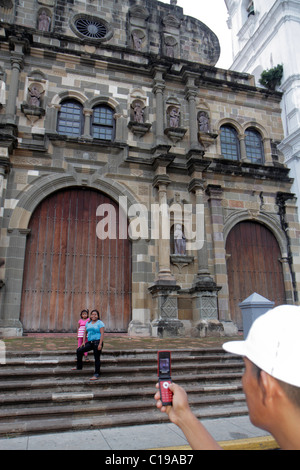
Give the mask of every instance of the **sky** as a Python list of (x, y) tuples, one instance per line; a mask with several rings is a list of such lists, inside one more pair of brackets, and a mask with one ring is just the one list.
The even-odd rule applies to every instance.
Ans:
[[(177, 5), (183, 8), (184, 14), (198, 19), (211, 29), (217, 36), (220, 42), (221, 52), (220, 58), (216, 66), (222, 68), (229, 69), (233, 61), (232, 60), (231, 33), (226, 23), (228, 16), (224, 0), (177, 0)], [(164, 3), (170, 3), (170, 0), (160, 0)]]

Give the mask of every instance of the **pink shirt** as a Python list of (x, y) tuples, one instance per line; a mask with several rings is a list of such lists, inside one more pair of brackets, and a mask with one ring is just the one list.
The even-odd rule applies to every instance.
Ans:
[(79, 338), (84, 336), (85, 326), (86, 324), (89, 320), (89, 318), (85, 319), (84, 321), (84, 319), (80, 319), (78, 322), (79, 327), (78, 332), (78, 336)]

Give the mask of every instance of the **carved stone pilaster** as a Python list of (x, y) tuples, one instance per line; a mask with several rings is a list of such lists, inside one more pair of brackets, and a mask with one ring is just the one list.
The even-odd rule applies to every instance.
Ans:
[(170, 281), (159, 281), (150, 287), (149, 290), (152, 296), (155, 306), (155, 319), (151, 324), (152, 332), (152, 336), (161, 337), (171, 337), (183, 335), (184, 331), (183, 324), (178, 318), (178, 304), (177, 293), (180, 289), (179, 285), (175, 285)]
[(165, 82), (163, 77), (165, 72), (163, 68), (156, 67), (154, 73), (153, 92), (156, 98), (156, 140), (157, 144), (165, 143), (164, 130), (164, 96)]
[(197, 117), (196, 98), (198, 94), (198, 89), (195, 82), (197, 76), (193, 73), (186, 73), (184, 79), (185, 77), (186, 89), (186, 99), (189, 104), (189, 117), (190, 139), (190, 145), (191, 149), (200, 149), (200, 144), (198, 140), (198, 130)]

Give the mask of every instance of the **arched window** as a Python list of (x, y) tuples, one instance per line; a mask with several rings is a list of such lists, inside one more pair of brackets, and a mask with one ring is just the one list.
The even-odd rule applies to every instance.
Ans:
[(233, 126), (227, 125), (223, 125), (221, 128), (221, 152), (223, 157), (227, 159), (234, 160), (240, 160), (240, 148), (238, 136), (237, 132)]
[(250, 128), (246, 130), (245, 135), (246, 154), (248, 159), (253, 163), (257, 163), (260, 164), (264, 162), (264, 155), (263, 144), (261, 135), (256, 129)]
[(59, 134), (67, 135), (73, 137), (78, 137), (82, 135), (83, 125), (83, 109), (81, 104), (75, 100), (65, 100), (62, 104), (58, 115), (58, 119), (57, 130)]
[(115, 132), (115, 122), (114, 115), (115, 113), (113, 109), (108, 106), (104, 105), (100, 105), (93, 108), (92, 124), (92, 137), (96, 139), (108, 140), (110, 141), (114, 140)]

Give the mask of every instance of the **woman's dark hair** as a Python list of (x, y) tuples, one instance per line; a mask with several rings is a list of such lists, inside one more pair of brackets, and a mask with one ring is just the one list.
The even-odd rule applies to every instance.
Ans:
[(80, 317), (82, 318), (82, 314), (84, 313), (87, 313), (88, 317), (89, 315), (89, 310), (87, 309), (85, 309), (81, 311)]
[(98, 317), (98, 320), (100, 320), (100, 314), (98, 310), (95, 309), (91, 311), (90, 315), (91, 317), (92, 313), (95, 313), (93, 312), (97, 313)]

